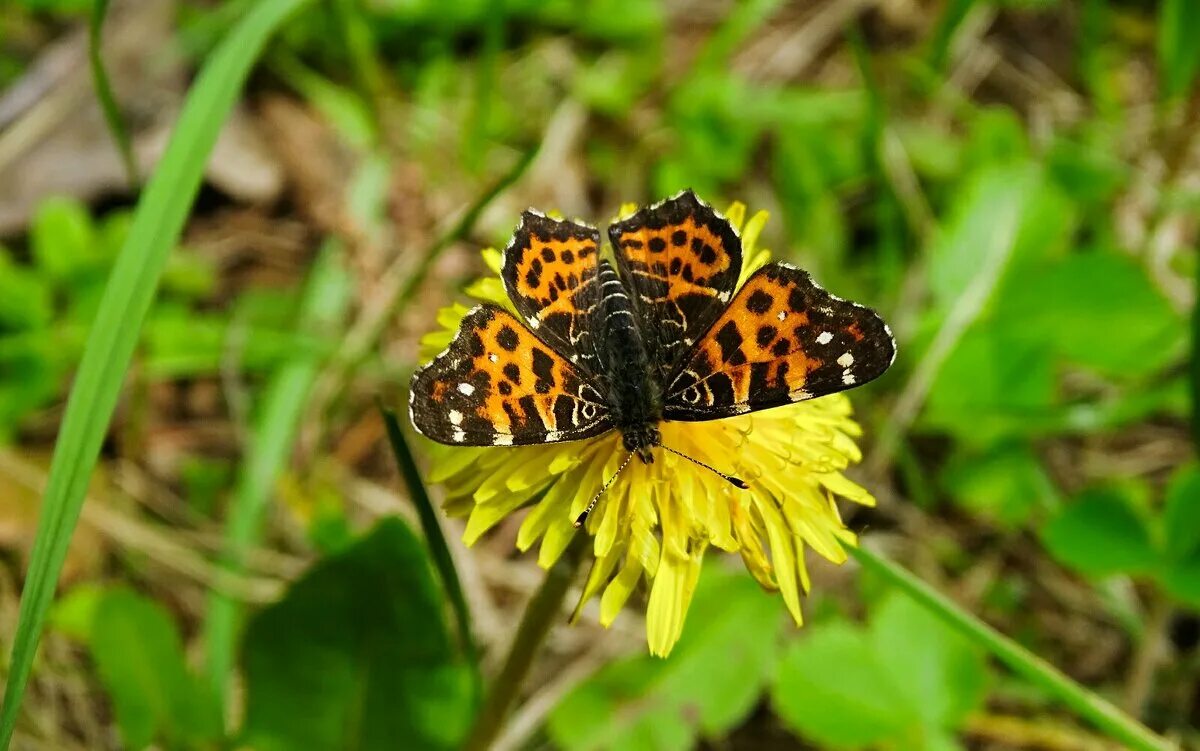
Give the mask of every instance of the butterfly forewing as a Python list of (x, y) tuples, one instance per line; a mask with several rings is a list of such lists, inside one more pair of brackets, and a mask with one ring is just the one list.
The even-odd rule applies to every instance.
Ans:
[(751, 276), (667, 384), (664, 418), (678, 420), (709, 420), (782, 405), (849, 389), (878, 377), (890, 366), (895, 354), (894, 341), (886, 324), (870, 309), (834, 296), (815, 284), (806, 272), (785, 264), (773, 262)]
[(529, 331), (515, 316), (491, 304), (473, 308), (463, 319), (459, 332), (447, 350), (413, 376), (410, 397), (410, 416), (419, 433), (443, 443), (474, 446), (521, 445), (582, 439), (603, 433), (612, 427), (604, 401), (585, 374)]
[(721, 314), (735, 289), (742, 263), (740, 240), (729, 222), (688, 190), (676, 197), (644, 209), (610, 226), (608, 232), (620, 273), (630, 291), (638, 325), (660, 383), (675, 370), (694, 343)]
[(599, 284), (596, 280), (600, 233), (595, 227), (563, 220), (557, 220), (532, 211), (525, 211), (511, 241), (504, 251), (501, 275), (507, 292), (517, 311), (537, 336), (577, 366), (590, 373), (596, 373), (595, 346), (589, 317), (600, 298)]

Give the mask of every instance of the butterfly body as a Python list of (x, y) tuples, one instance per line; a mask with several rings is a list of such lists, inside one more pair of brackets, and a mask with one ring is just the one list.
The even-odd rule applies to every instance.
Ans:
[(637, 454), (647, 464), (654, 460), (650, 449), (659, 444), (661, 439), (657, 425), (662, 419), (662, 391), (660, 383), (654, 378), (646, 348), (635, 322), (633, 307), (625, 287), (608, 261), (602, 260), (598, 276), (601, 298), (595, 316), (594, 329), (600, 333), (600, 375), (598, 379), (605, 387), (606, 401), (614, 428), (621, 432), (625, 449)]
[(740, 237), (727, 220), (688, 191), (611, 225), (608, 232), (617, 267), (600, 258), (600, 232), (594, 227), (526, 211), (504, 255), (501, 277), (519, 318), (493, 304), (470, 310), (449, 348), (413, 376), (409, 413), (417, 431), (440, 442), (461, 445), (523, 445), (585, 439), (617, 429), (627, 450), (649, 464), (662, 440), (658, 425), (664, 420), (690, 421), (716, 419), (782, 405), (851, 388), (883, 374), (896, 352), (888, 326), (871, 310), (832, 295), (815, 284), (806, 272), (782, 263), (767, 264), (737, 288), (742, 266)]

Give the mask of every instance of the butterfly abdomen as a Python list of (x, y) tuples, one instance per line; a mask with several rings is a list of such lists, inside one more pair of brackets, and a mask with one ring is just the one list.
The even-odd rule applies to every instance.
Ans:
[(624, 286), (610, 264), (603, 260), (599, 269), (600, 299), (594, 316), (600, 336), (598, 346), (602, 372), (607, 382), (608, 401), (614, 424), (623, 433), (638, 432), (657, 423), (661, 419), (662, 407), (661, 386), (652, 379), (648, 355), (634, 316), (632, 305)]

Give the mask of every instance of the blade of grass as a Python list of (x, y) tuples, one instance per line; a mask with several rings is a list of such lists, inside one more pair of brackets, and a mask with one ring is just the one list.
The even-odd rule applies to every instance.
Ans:
[(24, 587), (0, 719), (0, 748), (8, 748), (46, 615), (93, 470), (127, 370), (169, 253), (176, 243), (200, 185), (203, 168), (248, 73), (270, 35), (287, 17), (310, 0), (264, 0), (241, 20), (203, 66), (189, 94), (164, 156), (137, 204), (129, 234), (117, 258), (92, 325), (60, 429)]
[[(1200, 455), (1200, 300), (1193, 304), (1191, 323), (1191, 340), (1192, 351), (1189, 365), (1190, 373), (1190, 387), (1192, 406), (1191, 423), (1193, 444), (1196, 450)], [(1200, 286), (1200, 264), (1196, 264), (1196, 282)]]
[[(266, 388), (258, 421), (251, 435), (225, 531), (222, 563), (228, 572), (235, 575), (243, 570), (245, 554), (260, 538), (263, 516), (276, 481), (291, 453), (310, 391), (324, 359), (320, 350), (299, 349), (292, 358), (275, 372)], [(297, 324), (297, 331), (334, 335), (347, 309), (351, 294), (351, 282), (341, 262), (341, 248), (337, 242), (327, 241), (309, 277)], [(222, 706), (234, 664), (241, 611), (240, 603), (223, 593), (212, 591), (204, 623), (208, 679)]]
[(1047, 662), (977, 618), (897, 564), (865, 548), (847, 546), (845, 550), (864, 567), (879, 575), (995, 657), (1013, 671), (1039, 687), (1116, 740), (1141, 751), (1169, 751), (1175, 747), (1099, 696), (1089, 691)]
[(115, 98), (102, 57), (102, 30), (110, 0), (94, 0), (89, 25), (89, 59), (95, 93), (101, 107), (106, 123), (121, 157), (130, 189), (136, 191), (139, 183), (138, 171), (132, 149), (131, 140)]
[(469, 609), (449, 547), (446, 541), (434, 507), (429, 497), (414, 458), (394, 412), (381, 405), (380, 409), (386, 428), (391, 448), (413, 504), (417, 510), (425, 539), (444, 588), (449, 596), (456, 619), (462, 651), (472, 669), (474, 699), (478, 702), (482, 696), (482, 679), (479, 671), (478, 654), (471, 627), (471, 618)]

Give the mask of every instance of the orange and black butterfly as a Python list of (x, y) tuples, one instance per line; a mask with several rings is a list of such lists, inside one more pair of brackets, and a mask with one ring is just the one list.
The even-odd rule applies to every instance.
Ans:
[(483, 304), (467, 313), (450, 347), (412, 377), (409, 414), (417, 431), (444, 444), (472, 446), (512, 446), (579, 440), (618, 430), (629, 453), (650, 464), (660, 443), (659, 422), (712, 420), (823, 396), (865, 383), (881, 375), (895, 359), (895, 344), (889, 328), (874, 311), (826, 292), (801, 269), (777, 261), (762, 267), (737, 289), (743, 259), (740, 238), (730, 222), (689, 191), (645, 209), (607, 228), (617, 268), (600, 256), (600, 231), (595, 227), (526, 211), (504, 253), (501, 277), (520, 320), (496, 305)]

